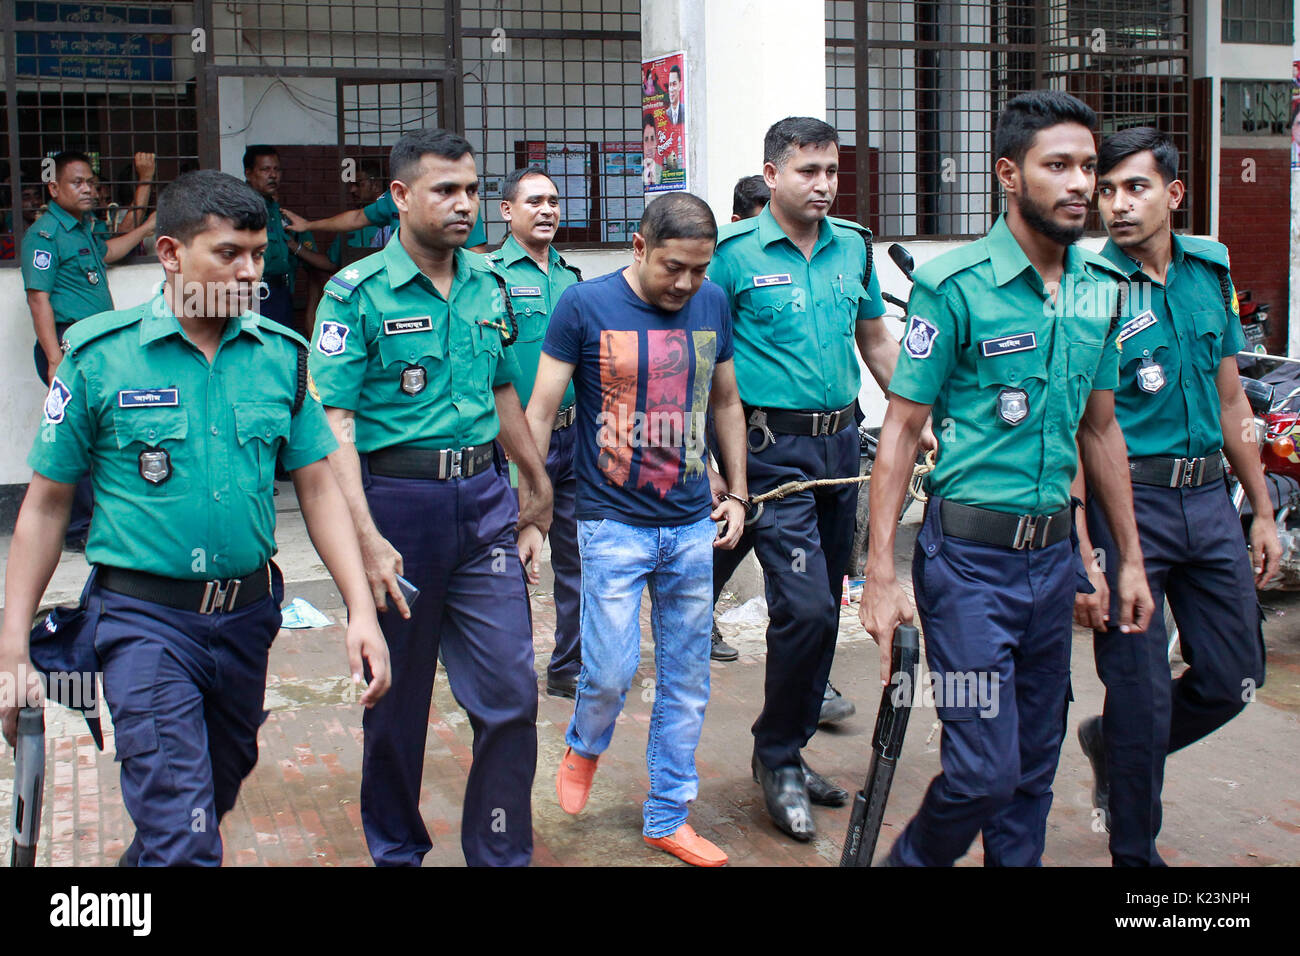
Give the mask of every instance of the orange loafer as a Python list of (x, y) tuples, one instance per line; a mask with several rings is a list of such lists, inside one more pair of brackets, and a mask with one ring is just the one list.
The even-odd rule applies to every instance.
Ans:
[(570, 748), (566, 749), (561, 761), (556, 780), (556, 789), (561, 809), (570, 814), (578, 814), (584, 807), (588, 798), (598, 760), (582, 757)]
[(728, 863), (728, 856), (718, 847), (708, 840), (698, 835), (689, 824), (684, 824), (670, 835), (658, 838), (643, 837), (646, 843), (667, 852), (692, 865), (703, 867), (719, 867)]

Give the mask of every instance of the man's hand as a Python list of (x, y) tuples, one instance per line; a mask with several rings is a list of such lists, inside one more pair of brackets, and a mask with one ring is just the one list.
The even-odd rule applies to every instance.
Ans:
[(138, 182), (149, 182), (154, 179), (156, 168), (156, 158), (154, 153), (142, 152), (135, 152), (134, 157), (134, 164)]
[(1097, 631), (1106, 631), (1109, 618), (1109, 588), (1104, 575), (1100, 570), (1089, 568), (1087, 572), (1088, 578), (1096, 590), (1093, 594), (1076, 593), (1074, 607), (1074, 622), (1080, 626)]
[[(369, 613), (351, 617), (346, 631), (346, 647), (353, 684), (360, 685), (364, 678), (363, 662), (370, 667), (371, 679), (359, 702), (367, 708), (371, 708), (391, 687), (391, 676), (389, 652), (385, 639), (375, 617)], [(409, 610), (403, 616), (409, 616)]]
[(1137, 634), (1144, 632), (1149, 625), (1154, 607), (1154, 602), (1147, 583), (1143, 562), (1139, 559), (1121, 563), (1118, 571), (1117, 582), (1119, 592), (1120, 632)]
[(890, 680), (893, 633), (898, 624), (911, 624), (915, 616), (911, 603), (902, 590), (895, 576), (885, 580), (874, 576), (869, 569), (865, 579), (859, 607), (859, 615), (862, 625), (878, 646), (880, 667), (879, 671), (882, 685), (887, 686)]
[(539, 562), (544, 536), (540, 529), (531, 524), (518, 531), (518, 553), (525, 572), (528, 583), (532, 585), (539, 585)]
[[(0, 686), (5, 686), (16, 696), (12, 703), (0, 706), (0, 729), (6, 742), (12, 747), (16, 745), (17, 718), (19, 710), (25, 706), (38, 706), (44, 701), (44, 691), (39, 674), (25, 650), (0, 651)], [(25, 636), (7, 642), (16, 646)]]
[(741, 502), (733, 499), (729, 499), (724, 501), (710, 513), (710, 517), (716, 522), (725, 522), (722, 535), (712, 543), (715, 548), (730, 550), (735, 548), (743, 534), (746, 510)]
[(290, 221), (290, 229), (295, 232), (303, 232), (312, 231), (310, 222), (301, 216), (287, 209), (281, 207), (281, 214)]
[(402, 556), (377, 530), (360, 537), (359, 541), (367, 578), (377, 610), (385, 613), (388, 609), (388, 596), (392, 596), (396, 609), (405, 620), (412, 615), (395, 578), (403, 573), (404, 568)]
[(922, 453), (938, 450), (938, 442), (932, 427), (932, 419), (927, 417), (919, 438), (919, 448)]
[(146, 234), (153, 234), (156, 230), (156, 212), (151, 212), (142, 225), (142, 227), (146, 230)]
[(721, 500), (720, 496), (728, 492), (728, 486), (726, 481), (719, 472), (710, 465), (706, 463), (706, 471), (709, 482), (712, 504), (715, 509), (721, 504)]
[(526, 501), (521, 501), (519, 519), (516, 527), (521, 533), (528, 525), (535, 525), (542, 534), (548, 533), (553, 517), (553, 494), (551, 485), (543, 474), (543, 480), (536, 485), (529, 483)]
[(1261, 589), (1278, 574), (1282, 551), (1274, 518), (1266, 513), (1257, 513), (1251, 523), (1251, 548), (1252, 562), (1255, 574), (1255, 588)]

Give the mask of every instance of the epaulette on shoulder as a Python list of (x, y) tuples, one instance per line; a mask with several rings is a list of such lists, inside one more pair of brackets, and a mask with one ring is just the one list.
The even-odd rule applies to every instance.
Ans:
[(856, 222), (850, 220), (834, 217), (827, 217), (827, 221), (834, 227), (839, 227), (850, 230), (867, 238), (871, 237), (871, 231), (866, 227)]
[(1225, 270), (1230, 267), (1228, 250), (1225, 245), (1216, 241), (1193, 236), (1180, 236), (1178, 239), (1185, 254), (1207, 261)]
[(69, 353), (77, 352), (91, 342), (123, 329), (136, 325), (143, 319), (149, 302), (141, 306), (131, 309), (99, 313), (78, 321), (69, 327), (64, 336), (64, 350)]
[(1079, 250), (1085, 263), (1090, 269), (1099, 270), (1104, 273), (1106, 277), (1121, 281), (1126, 280), (1128, 276), (1123, 269), (1101, 253), (1079, 246)]
[(986, 241), (982, 238), (967, 243), (960, 247), (944, 253), (916, 268), (914, 272), (914, 283), (936, 290), (945, 281), (958, 273), (988, 260), (989, 254)]
[(328, 280), (323, 289), (324, 293), (339, 301), (346, 302), (363, 282), (383, 269), (386, 262), (383, 252), (381, 251), (364, 258), (341, 270)]
[(583, 281), (583, 276), (581, 270), (577, 267), (567, 262), (563, 256), (560, 256), (558, 261), (560, 266), (567, 269), (574, 274), (579, 282)]
[(734, 222), (720, 224), (718, 238), (718, 246), (731, 239), (748, 234), (756, 229), (759, 223), (759, 217), (756, 216)]
[(296, 331), (276, 321), (269, 319), (264, 316), (257, 315), (257, 326), (261, 331), (276, 333), (291, 341), (296, 346), (305, 349), (309, 348), (309, 343)]

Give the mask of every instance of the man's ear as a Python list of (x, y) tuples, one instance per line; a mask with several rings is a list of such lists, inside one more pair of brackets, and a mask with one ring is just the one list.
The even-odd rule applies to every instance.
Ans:
[(1178, 209), (1186, 193), (1185, 185), (1181, 180), (1177, 179), (1171, 182), (1167, 188), (1169, 196), (1169, 204), (1168, 208), (1172, 211)]
[(409, 212), (409, 189), (406, 183), (399, 180), (392, 180), (389, 190), (390, 196), (400, 212)]
[(182, 244), (174, 237), (162, 235), (155, 240), (155, 250), (160, 263), (168, 274), (181, 274), (181, 265), (179, 255)]
[(774, 190), (776, 185), (777, 167), (772, 162), (765, 162), (762, 170), (765, 183), (770, 190)]
[(639, 232), (634, 233), (632, 249), (633, 255), (633, 261), (638, 264), (644, 261), (646, 257), (647, 247), (645, 238)]
[(995, 171), (998, 181), (1008, 193), (1014, 195), (1019, 193), (1021, 186), (1021, 172), (1017, 164), (1007, 157), (1003, 157), (996, 160)]
[(510, 203), (503, 199), (499, 204), (501, 216), (503, 220), (507, 223), (511, 222), (511, 218)]

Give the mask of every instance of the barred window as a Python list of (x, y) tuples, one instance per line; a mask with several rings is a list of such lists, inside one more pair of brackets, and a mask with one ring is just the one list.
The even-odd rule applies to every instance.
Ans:
[(1287, 136), (1292, 104), (1293, 84), (1285, 81), (1277, 82), (1250, 80), (1223, 80), (1221, 84), (1221, 133), (1226, 136)]
[(1222, 0), (1222, 28), (1221, 39), (1223, 43), (1246, 43), (1291, 45), (1293, 41), (1294, 0)]
[[(1125, 0), (1076, 0), (1068, 5), (1017, 0), (829, 0), (826, 7), (828, 114), (853, 152), (854, 197), (841, 196), (836, 207), (886, 237), (964, 238), (984, 234), (1005, 203), (994, 178), (993, 133), (998, 113), (1016, 94), (1035, 89), (1060, 89), (1078, 96), (1098, 113), (1101, 136), (1135, 125), (1155, 125), (1172, 135), (1187, 165), (1191, 108), (1187, 0), (1159, 0), (1138, 5)], [(1175, 215), (1177, 229), (1189, 222), (1189, 206)], [(1090, 227), (1101, 229), (1095, 212)]]

